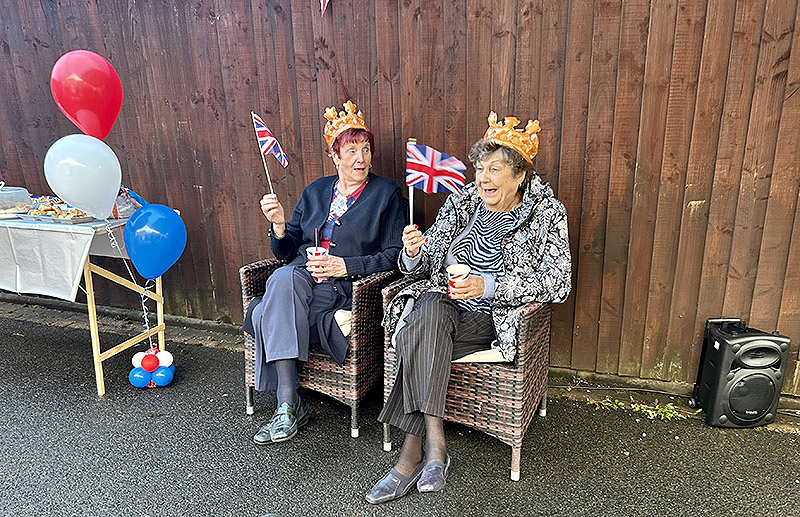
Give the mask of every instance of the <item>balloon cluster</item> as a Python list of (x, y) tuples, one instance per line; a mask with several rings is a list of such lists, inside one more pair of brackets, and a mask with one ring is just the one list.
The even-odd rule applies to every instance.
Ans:
[[(76, 50), (64, 54), (52, 68), (50, 82), (52, 95), (58, 107), (84, 134), (67, 135), (58, 140), (48, 149), (44, 161), (45, 177), (53, 192), (65, 202), (98, 219), (105, 219), (111, 216), (121, 184), (121, 166), (113, 150), (103, 141), (110, 133), (121, 110), (123, 98), (122, 83), (114, 67), (102, 56), (87, 50)], [(179, 215), (167, 206), (154, 204), (142, 207), (130, 218), (124, 230), (125, 246), (133, 264), (144, 278), (153, 279), (162, 275), (179, 259), (186, 245), (187, 234), (185, 226)]]
[(139, 352), (134, 355), (132, 359), (133, 368), (129, 374), (129, 380), (134, 387), (141, 388), (154, 388), (168, 385), (172, 380), (174, 375), (175, 367), (173, 363), (173, 355), (169, 352), (155, 348), (151, 348), (144, 352)]

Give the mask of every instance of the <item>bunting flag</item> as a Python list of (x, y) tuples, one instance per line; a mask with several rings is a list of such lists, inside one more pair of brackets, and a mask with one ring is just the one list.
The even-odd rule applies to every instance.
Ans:
[(406, 184), (422, 190), (426, 193), (430, 193), (450, 191), (454, 193), (461, 194), (465, 181), (466, 166), (456, 158), (441, 152), (431, 147), (417, 144), (410, 140), (407, 144), (407, 167)]
[(260, 117), (256, 114), (252, 112), (253, 123), (258, 142), (262, 155), (266, 155), (269, 152), (279, 161), (284, 168), (288, 166), (288, 160), (285, 154), (277, 140)]
[(330, 0), (320, 0), (321, 12), (322, 13), (321, 16), (324, 16), (325, 11)]

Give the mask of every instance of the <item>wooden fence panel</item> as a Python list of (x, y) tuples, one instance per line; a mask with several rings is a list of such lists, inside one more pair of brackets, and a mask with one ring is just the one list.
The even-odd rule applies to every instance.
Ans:
[[(409, 136), (466, 161), (469, 148), (485, 132), (487, 113), (541, 120), (540, 149), (534, 165), (568, 209), (574, 288), (568, 301), (554, 309), (551, 364), (578, 370), (683, 382), (694, 381), (706, 318), (733, 315), (760, 329), (781, 331), (793, 340), (784, 393), (800, 395), (800, 202), (800, 95), (799, 0), (737, 0), (672, 0), (600, 0), (593, 2), (525, 0), (334, 0), (322, 17), (317, 3), (294, 0), (197, 0), (188, 5), (159, 2), (31, 2), (0, 0), (0, 179), (38, 194), (50, 193), (42, 169), (46, 150), (59, 138), (78, 131), (58, 110), (49, 91), (49, 72), (59, 57), (70, 50), (87, 49), (105, 56), (120, 73), (126, 97), (118, 121), (106, 141), (120, 159), (124, 183), (151, 201), (180, 209), (190, 238), (183, 256), (164, 276), (168, 313), (233, 322), (242, 321), (238, 267), (269, 254), (268, 225), (257, 204), (268, 188), (249, 113), (260, 113), (290, 158), (287, 169), (266, 156), (275, 191), (290, 214), (306, 184), (334, 171), (322, 133), (324, 108), (352, 99), (362, 109), (375, 135), (374, 171), (404, 186), (405, 142)], [(447, 195), (417, 193), (416, 222), (429, 226)], [(139, 301), (118, 289), (99, 292), (98, 302), (137, 309)], [(103, 263), (126, 276), (123, 265)]]

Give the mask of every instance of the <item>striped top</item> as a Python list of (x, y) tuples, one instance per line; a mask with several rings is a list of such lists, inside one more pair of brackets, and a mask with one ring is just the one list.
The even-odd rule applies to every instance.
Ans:
[[(521, 206), (509, 212), (497, 212), (489, 211), (482, 202), (478, 208), (472, 223), (465, 233), (455, 240), (451, 246), (450, 253), (456, 262), (469, 265), (473, 274), (478, 273), (497, 273), (503, 271), (503, 260), (501, 250), (501, 244), (503, 237), (519, 224), (524, 213)], [(460, 309), (490, 313), (491, 297), (465, 300), (455, 300)]]

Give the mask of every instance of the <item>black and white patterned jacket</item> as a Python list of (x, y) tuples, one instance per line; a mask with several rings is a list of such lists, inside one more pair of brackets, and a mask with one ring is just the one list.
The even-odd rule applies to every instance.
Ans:
[[(568, 239), (567, 215), (563, 204), (555, 198), (549, 185), (534, 175), (527, 188), (523, 198), (524, 221), (504, 236), (502, 242), (503, 272), (497, 274), (495, 292), (491, 310), (498, 338), (490, 345), (499, 351), (507, 361), (513, 361), (516, 354), (516, 338), (520, 322), (518, 313), (521, 306), (533, 302), (558, 303), (565, 301), (571, 291), (571, 258)], [(447, 284), (442, 265), (453, 240), (464, 230), (482, 201), (474, 182), (464, 186), (463, 195), (450, 194), (440, 210), (434, 223), (424, 234), (428, 240), (421, 250), (422, 256), (412, 270), (406, 270), (401, 256), (399, 267), (403, 273), (419, 280), (400, 291), (390, 303), (383, 320), (384, 328), (392, 334), (409, 298), (416, 300), (424, 291), (447, 292)]]

